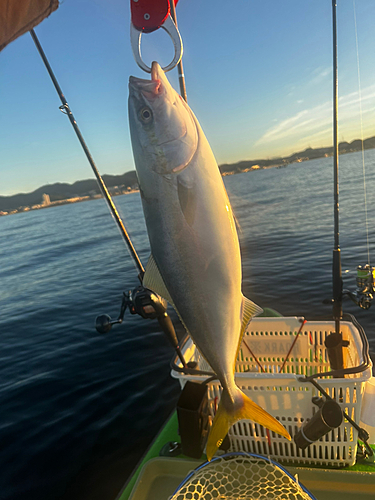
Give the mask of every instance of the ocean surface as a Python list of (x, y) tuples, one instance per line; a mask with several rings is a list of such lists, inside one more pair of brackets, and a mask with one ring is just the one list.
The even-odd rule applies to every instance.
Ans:
[[(179, 394), (178, 382), (170, 378), (169, 362), (173, 355), (172, 348), (159, 330), (158, 323), (127, 314), (122, 325), (117, 325), (105, 336), (96, 333), (94, 326), (96, 315), (107, 313), (116, 319), (120, 310), (122, 293), (138, 285), (137, 274), (118, 230), (103, 199), (0, 217), (0, 499), (5, 500), (32, 499), (45, 500), (113, 500), (156, 432), (174, 408)], [(292, 165), (236, 175), (224, 179), (238, 223), (243, 259), (243, 293), (263, 307), (271, 307), (286, 315), (303, 315), (308, 318), (330, 314), (330, 307), (322, 304), (323, 299), (331, 298), (331, 269), (333, 241), (333, 216), (332, 157)], [(368, 262), (361, 152), (340, 156), (340, 241), (345, 289), (355, 290), (356, 266)], [(149, 247), (139, 193), (114, 198), (143, 263), (147, 262)], [(365, 151), (370, 257), (375, 264), (375, 209), (372, 201), (375, 188), (375, 150)], [(355, 314), (367, 332), (372, 352), (375, 352), (374, 305), (367, 311), (360, 310), (353, 302), (345, 301), (344, 310)], [(172, 312), (178, 334), (183, 336), (183, 329)]]

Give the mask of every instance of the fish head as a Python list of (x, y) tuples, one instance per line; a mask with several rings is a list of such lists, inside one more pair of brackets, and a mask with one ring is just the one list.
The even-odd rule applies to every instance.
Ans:
[(138, 175), (147, 174), (151, 170), (157, 174), (169, 177), (182, 171), (188, 166), (198, 147), (198, 135), (197, 128), (193, 113), (183, 99), (171, 86), (163, 70), (157, 62), (152, 62), (151, 80), (140, 79), (131, 76), (129, 80), (129, 120), (134, 156)]

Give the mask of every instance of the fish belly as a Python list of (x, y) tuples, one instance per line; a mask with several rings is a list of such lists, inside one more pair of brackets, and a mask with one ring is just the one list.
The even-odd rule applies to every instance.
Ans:
[(169, 176), (163, 176), (153, 173), (152, 192), (148, 193), (143, 192), (143, 205), (152, 253), (154, 259), (178, 314), (203, 355), (218, 375), (229, 371), (232, 373), (240, 334), (242, 297), (241, 292), (241, 265), (239, 243), (228, 197), (214, 157), (209, 147), (201, 139), (200, 144), (201, 149), (195, 156), (191, 164), (180, 173)]

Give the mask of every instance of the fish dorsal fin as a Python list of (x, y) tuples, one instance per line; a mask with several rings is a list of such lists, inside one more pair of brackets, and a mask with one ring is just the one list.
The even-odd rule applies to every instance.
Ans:
[(248, 325), (252, 318), (262, 313), (263, 309), (253, 302), (244, 296), (241, 297), (243, 298), (242, 305), (242, 314), (241, 333), (240, 337), (241, 341), (244, 334)]
[(146, 266), (145, 274), (143, 278), (143, 286), (150, 289), (159, 295), (170, 303), (174, 308), (174, 305), (166, 286), (155, 261), (152, 253)]

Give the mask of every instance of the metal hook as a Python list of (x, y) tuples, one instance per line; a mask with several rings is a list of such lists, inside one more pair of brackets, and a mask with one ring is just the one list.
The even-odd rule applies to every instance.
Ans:
[[(180, 62), (183, 52), (183, 46), (181, 36), (170, 14), (169, 14), (164, 22), (160, 27), (164, 29), (169, 35), (173, 43), (175, 51), (174, 57), (170, 64), (162, 68), (165, 73), (171, 70)], [(131, 24), (130, 31), (131, 46), (135, 60), (139, 67), (147, 73), (151, 73), (151, 68), (144, 63), (141, 53), (141, 42), (142, 32), (136, 29), (133, 24)]]

